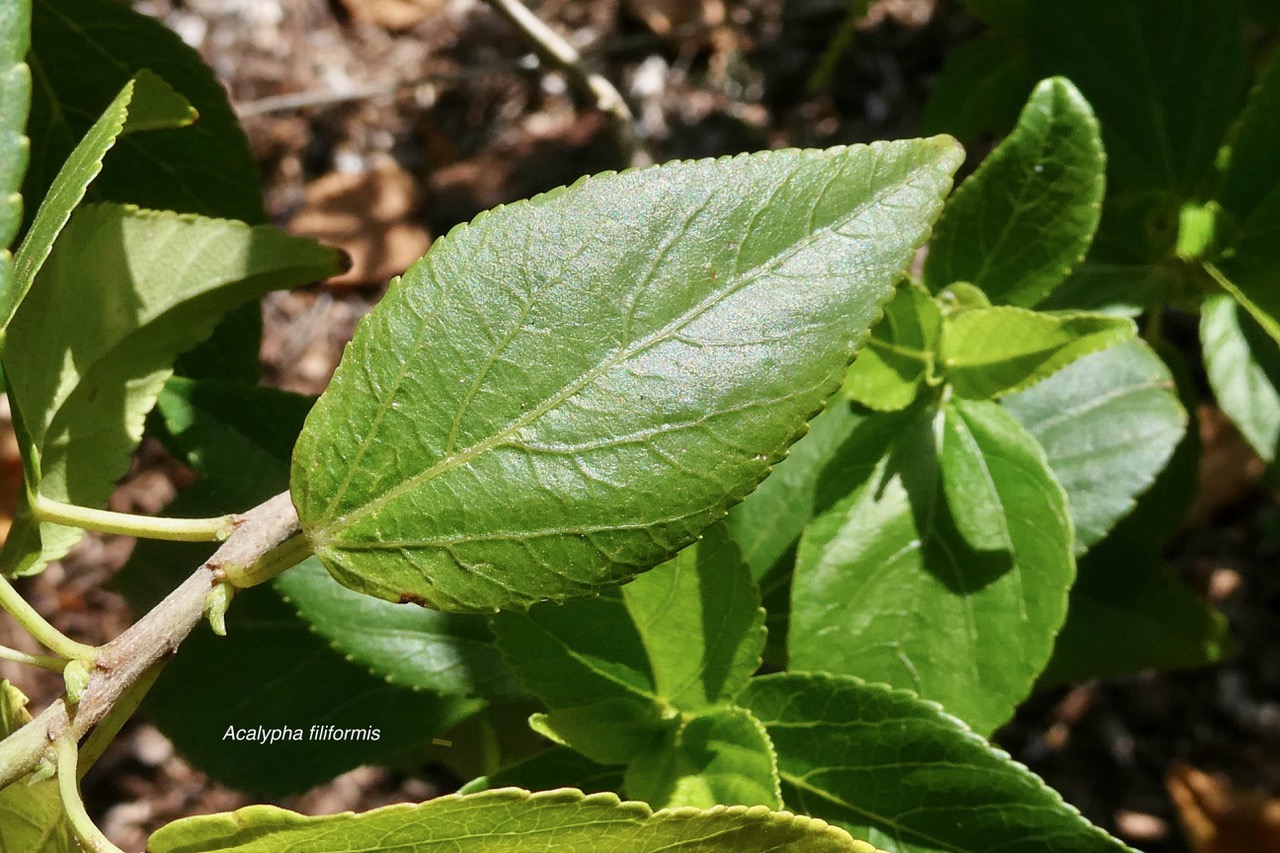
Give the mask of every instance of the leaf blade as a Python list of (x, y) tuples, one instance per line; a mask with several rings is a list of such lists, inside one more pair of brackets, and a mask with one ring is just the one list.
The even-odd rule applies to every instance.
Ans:
[[(293, 477), (293, 498), (314, 549), (340, 583), (390, 600), (415, 599), (443, 609), (490, 609), (582, 594), (623, 580), (674, 554), (753, 487), (830, 392), (860, 338), (927, 229), (957, 160), (953, 142), (934, 140), (819, 152), (782, 152), (600, 176), (482, 217), (443, 239), (367, 319), (300, 439)], [(396, 452), (397, 435), (417, 445), (412, 455)], [(394, 357), (382, 350), (398, 340), (406, 351)], [(786, 279), (792, 289), (763, 302)]]

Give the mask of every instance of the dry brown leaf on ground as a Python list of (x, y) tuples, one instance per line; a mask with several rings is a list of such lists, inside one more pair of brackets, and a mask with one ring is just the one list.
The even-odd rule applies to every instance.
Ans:
[(432, 240), (426, 229), (412, 219), (417, 200), (417, 185), (412, 175), (392, 162), (384, 162), (372, 171), (357, 173), (331, 172), (306, 186), (304, 207), (287, 222), (287, 230), (294, 234), (312, 237), (346, 251), (350, 257), (351, 269), (327, 282), (337, 285), (381, 284), (404, 271), (428, 250)]
[(1197, 493), (1185, 521), (1186, 526), (1194, 529), (1208, 524), (1220, 511), (1237, 503), (1246, 497), (1265, 473), (1266, 465), (1249, 446), (1229, 419), (1215, 406), (1203, 404), (1196, 409), (1202, 445)]
[(626, 0), (624, 5), (628, 14), (638, 19), (659, 36), (679, 40), (700, 36), (706, 36), (709, 30), (720, 27), (725, 23), (726, 11), (723, 0)]
[(1187, 765), (1173, 766), (1166, 778), (1166, 786), (1174, 802), (1193, 850), (1197, 853), (1280, 853), (1280, 799), (1271, 798), (1257, 792), (1243, 792), (1236, 789), (1224, 777), (1208, 774)]
[(443, 11), (447, 4), (447, 0), (341, 0), (341, 3), (354, 22), (380, 27), (395, 32), (404, 31)]

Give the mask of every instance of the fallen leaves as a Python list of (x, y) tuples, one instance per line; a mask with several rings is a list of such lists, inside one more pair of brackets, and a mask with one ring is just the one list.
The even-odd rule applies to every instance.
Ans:
[(1280, 853), (1280, 799), (1272, 798), (1255, 791), (1243, 791), (1236, 788), (1224, 777), (1207, 773), (1187, 765), (1175, 765), (1166, 776), (1166, 787), (1175, 804), (1192, 848), (1197, 853)]

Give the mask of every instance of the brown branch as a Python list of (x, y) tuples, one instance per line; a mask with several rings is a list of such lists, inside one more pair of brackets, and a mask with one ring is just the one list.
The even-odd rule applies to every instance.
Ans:
[(180, 644), (202, 619), (208, 593), (230, 573), (236, 574), (256, 565), (268, 554), (297, 535), (300, 523), (288, 493), (281, 494), (243, 514), (235, 531), (208, 561), (140, 620), (97, 652), (89, 683), (78, 705), (70, 706), (64, 701), (55, 703), (18, 731), (0, 743), (0, 789), (35, 770), (48, 756), (52, 744), (66, 732), (77, 742), (103, 719), (132, 684), (145, 676), (154, 663), (173, 654)]

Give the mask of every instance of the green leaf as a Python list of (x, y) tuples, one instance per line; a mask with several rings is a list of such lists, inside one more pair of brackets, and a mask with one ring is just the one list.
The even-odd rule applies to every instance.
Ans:
[(71, 153), (53, 180), (15, 257), (13, 281), (0, 295), (0, 334), (6, 329), (52, 249), (55, 241), (102, 167), (103, 158), (122, 134), (135, 131), (188, 125), (196, 118), (193, 107), (164, 81), (148, 71), (143, 71), (125, 85)]
[(626, 771), (625, 785), (628, 796), (645, 801), (656, 808), (710, 808), (716, 805), (763, 805), (775, 810), (782, 807), (775, 756), (764, 727), (746, 710), (734, 707), (695, 717), (674, 730), (655, 748), (635, 757)]
[(1020, 422), (1043, 449), (1052, 472), (1066, 492), (1076, 536), (1076, 555), (1083, 554), (1133, 508), (1136, 497), (1147, 490), (1170, 458), (1187, 425), (1187, 414), (1178, 400), (1170, 370), (1145, 343), (1135, 340), (1085, 356), (1052, 376), (1019, 393), (1002, 397), (1001, 406)]
[(922, 384), (932, 377), (935, 353), (942, 320), (941, 310), (924, 287), (911, 283), (903, 283), (886, 309), (883, 318), (872, 328), (872, 335), (847, 373), (842, 391), (851, 399), (877, 411), (900, 411), (913, 402)]
[[(182, 653), (168, 665), (147, 699), (152, 719), (192, 763), (222, 783), (273, 796), (305, 790), (357, 765), (444, 758), (451, 752), (434, 744), (433, 737), (481, 709), (481, 702), (398, 687), (335, 651), (269, 584), (240, 592), (227, 615), (228, 636), (219, 638), (203, 627), (183, 642)], [(311, 401), (269, 389), (170, 378), (157, 406), (170, 434), (170, 446), (204, 477), (181, 494), (169, 510), (177, 514), (212, 515), (251, 506), (280, 491), (287, 482), (289, 452)], [(137, 613), (150, 609), (209, 555), (210, 545), (141, 540), (130, 561), (113, 582)], [(303, 740), (271, 743), (225, 739), (228, 726), (302, 729)], [(378, 729), (378, 740), (323, 740), (312, 738), (311, 726), (331, 725), (344, 729)]]
[(20, 191), (29, 158), (29, 143), (25, 133), (31, 98), (31, 82), (30, 71), (24, 60), (28, 50), (30, 31), (30, 5), (24, 2), (9, 2), (0, 7), (0, 294), (10, 292), (13, 260), (8, 250), (14, 239), (22, 222), (23, 200)]
[[(434, 612), (410, 605), (397, 605), (354, 593), (336, 583), (314, 559), (276, 578), (273, 585), (339, 653), (395, 684), (450, 694), (518, 697), (524, 693), (496, 651), (484, 617)], [(173, 449), (206, 478), (208, 486), (228, 507), (247, 506), (259, 500), (227, 473), (241, 471), (257, 479), (264, 470), (278, 472), (277, 479), (284, 480), (295, 437), (313, 400), (269, 389), (208, 380), (196, 381), (174, 377), (167, 382), (156, 405), (172, 438)]]
[(841, 396), (830, 399), (826, 410), (813, 419), (808, 433), (789, 449), (787, 457), (775, 466), (771, 474), (741, 503), (731, 509), (727, 521), (730, 529), (754, 578), (759, 582), (780, 573), (789, 573), (796, 543), (815, 511), (822, 508), (818, 503), (818, 486), (822, 472), (838, 449), (848, 441), (852, 433), (868, 423), (868, 418), (857, 413)]
[(1269, 463), (1275, 460), (1280, 437), (1280, 350), (1264, 329), (1235, 301), (1225, 294), (1206, 299), (1202, 309), (1200, 329), (1205, 369), (1218, 404), (1258, 454)]
[(1024, 42), (1001, 32), (990, 32), (958, 45), (947, 57), (925, 104), (920, 121), (921, 133), (949, 133), (966, 142), (982, 134), (1003, 135), (1015, 122), (1026, 91), (1034, 85)]
[(31, 64), (35, 87), (28, 133), (35, 142), (23, 194), (29, 199), (43, 198), (55, 174), (102, 109), (131, 78), (148, 68), (188, 99), (201, 116), (194, 126), (178, 130), (161, 130), (123, 138), (89, 192), (89, 198), (245, 221), (254, 224), (265, 222), (256, 163), (221, 84), (195, 51), (158, 21), (114, 0), (33, 0)]
[(1233, 649), (1227, 620), (1179, 580), (1150, 546), (1119, 527), (1116, 532), (1093, 548), (1079, 563), (1078, 579), (1071, 593), (1069, 614), (1055, 646), (1054, 655), (1039, 680), (1040, 687), (1136, 673), (1146, 670), (1203, 666), (1223, 660)]
[(744, 702), (764, 724), (777, 749), (784, 799), (790, 806), (846, 827), (851, 833), (895, 853), (987, 853), (994, 850), (1016, 850), (1023, 853), (1097, 853), (1129, 849), (1089, 823), (1036, 776), (936, 707), (908, 693), (852, 678), (802, 673), (787, 673), (756, 678), (744, 694)]
[(186, 818), (167, 825), (149, 838), (149, 853), (205, 853), (214, 849), (228, 853), (275, 853), (286, 848), (321, 853), (396, 851), (400, 853), (498, 853), (519, 849), (522, 853), (573, 853), (577, 851), (624, 850), (628, 853), (832, 853), (874, 853), (840, 830), (814, 819), (756, 807), (722, 807), (706, 811), (682, 809), (654, 813), (643, 803), (621, 802), (612, 794), (585, 795), (572, 789), (533, 794), (514, 788), (461, 796), (444, 796), (420, 805), (393, 805), (365, 813), (309, 817), (271, 806), (250, 806), (233, 813)]
[(1223, 273), (1244, 295), (1248, 306), (1267, 315), (1258, 319), (1272, 336), (1280, 336), (1280, 299), (1274, 294), (1280, 274), (1280, 162), (1280, 61), (1274, 59), (1264, 71), (1253, 91), (1227, 155), (1216, 196), (1221, 213), (1217, 238), (1222, 248), (1219, 263)]
[(940, 219), (923, 270), (924, 283), (936, 293), (952, 282), (964, 281), (980, 287), (993, 302), (1031, 308), (1045, 298), (1085, 256), (1098, 225), (1105, 186), (1105, 161), (1098, 124), (1088, 103), (1068, 79), (1052, 78), (1037, 84), (1012, 131), (953, 195)]
[(1028, 0), (961, 0), (962, 4), (972, 15), (998, 31), (1013, 33), (1019, 33), (1026, 27)]
[[(209, 334), (223, 313), (273, 288), (293, 286), (325, 277), (337, 267), (336, 252), (265, 227), (109, 205), (95, 205), (80, 209), (62, 233), (34, 288), (13, 319), (4, 351), (4, 366), (11, 399), (30, 452), (24, 457), (29, 492), (84, 506), (101, 506), (128, 467), (130, 454), (140, 440), (146, 415), (172, 369), (176, 356)], [(35, 522), (24, 500), (0, 560), (0, 566), (7, 574), (36, 572), (45, 562), (62, 556), (83, 534), (77, 529)], [(95, 270), (91, 283), (84, 270)]]
[[(432, 738), (482, 708), (482, 701), (393, 686), (329, 648), (269, 586), (239, 592), (227, 615), (227, 636), (219, 637), (203, 626), (187, 639), (148, 696), (144, 707), (149, 717), (191, 762), (220, 783), (270, 797), (300, 792), (355, 767), (368, 764), (414, 764), (440, 758), (442, 746), (433, 745)], [(175, 547), (175, 543), (150, 543), (133, 572), (151, 570), (158, 584), (172, 586), (196, 564), (189, 556), (198, 549)], [(258, 729), (288, 729), (292, 738), (268, 744), (258, 740), (239, 740), (237, 735)], [(341, 731), (341, 739), (315, 727), (332, 726)]]
[(575, 788), (586, 793), (615, 792), (621, 791), (623, 782), (623, 768), (604, 766), (591, 761), (573, 749), (557, 746), (522, 761), (506, 767), (491, 775), (481, 776), (462, 786), (457, 793), (470, 794), (493, 789), (515, 787), (536, 791), (560, 788)]
[(495, 615), (491, 621), (505, 656), (522, 680), (552, 708), (576, 707), (612, 698), (633, 698), (668, 709), (694, 713), (733, 699), (757, 668), (764, 640), (763, 619), (757, 590), (725, 528), (719, 524), (709, 529), (703, 539), (660, 567), (599, 598), (536, 606), (526, 613), (508, 612)]
[[(940, 703), (983, 733), (1006, 721), (1050, 656), (1054, 637), (1065, 616), (1067, 593), (1073, 579), (1072, 538), (1065, 497), (1034, 440), (995, 403), (957, 401), (940, 410), (924, 406), (900, 415), (877, 417), (880, 441), (850, 440), (826, 469), (826, 487), (844, 495), (814, 519), (801, 540), (793, 584), (789, 655), (791, 667), (855, 675), (911, 689)], [(942, 497), (944, 482), (947, 495), (981, 500), (980, 509), (994, 516), (980, 526), (973, 507), (958, 507)]]
[[(1193, 430), (1184, 433), (1170, 460), (1151, 487), (1141, 495), (1134, 510), (1079, 561), (1077, 582), (1072, 590), (1067, 621), (1057, 640), (1052, 660), (1040, 678), (1039, 687), (1091, 678), (1138, 673), (1145, 670), (1206, 665), (1229, 655), (1232, 645), (1227, 626), (1221, 615), (1185, 587), (1163, 563), (1161, 555), (1171, 535), (1178, 529), (1198, 489), (1200, 461), (1199, 434)], [(1172, 367), (1185, 408), (1196, 406), (1194, 381), (1177, 351), (1166, 347), (1162, 354)]]
[(1206, 3), (1201, 0), (1039, 0), (1029, 5), (1030, 53), (1034, 67), (1045, 76), (1061, 75), (1072, 80), (1092, 106), (1101, 123), (1108, 160), (1109, 192), (1124, 194), (1166, 190), (1182, 201), (1192, 196), (1210, 180), (1220, 144), (1239, 107), (1245, 84), (1246, 58), (1243, 19), (1236, 3)]
[(310, 559), (277, 577), (273, 585), (309, 624), (341, 654), (394, 684), (449, 694), (495, 697), (519, 697), (526, 693), (504, 662), (484, 618), (476, 615), (443, 613), (408, 604), (395, 604), (356, 593), (335, 582), (318, 560)]
[(1008, 306), (964, 311), (947, 317), (943, 324), (940, 352), (946, 379), (958, 396), (973, 399), (989, 399), (1022, 390), (1049, 376), (1082, 356), (1104, 349), (1133, 338), (1137, 330), (1130, 319), (1105, 315), (1078, 313), (1046, 314)]
[[(81, 849), (67, 820), (56, 780), (50, 779), (32, 784), (26, 779), (21, 779), (0, 791), (0, 850), (27, 853), (80, 853)], [(27, 698), (7, 680), (0, 682), (0, 741), (31, 720), (31, 715), (26, 710)]]
[(304, 529), (315, 551), (338, 580), (358, 591), (397, 601), (407, 597), (447, 610), (489, 610), (582, 595), (623, 581), (674, 555), (754, 488), (832, 392), (935, 216), (960, 156), (953, 139), (939, 138), (828, 150), (770, 152), (604, 175), (484, 215), (439, 241), (362, 323), (331, 384), (310, 417), (295, 454), (292, 488)]

